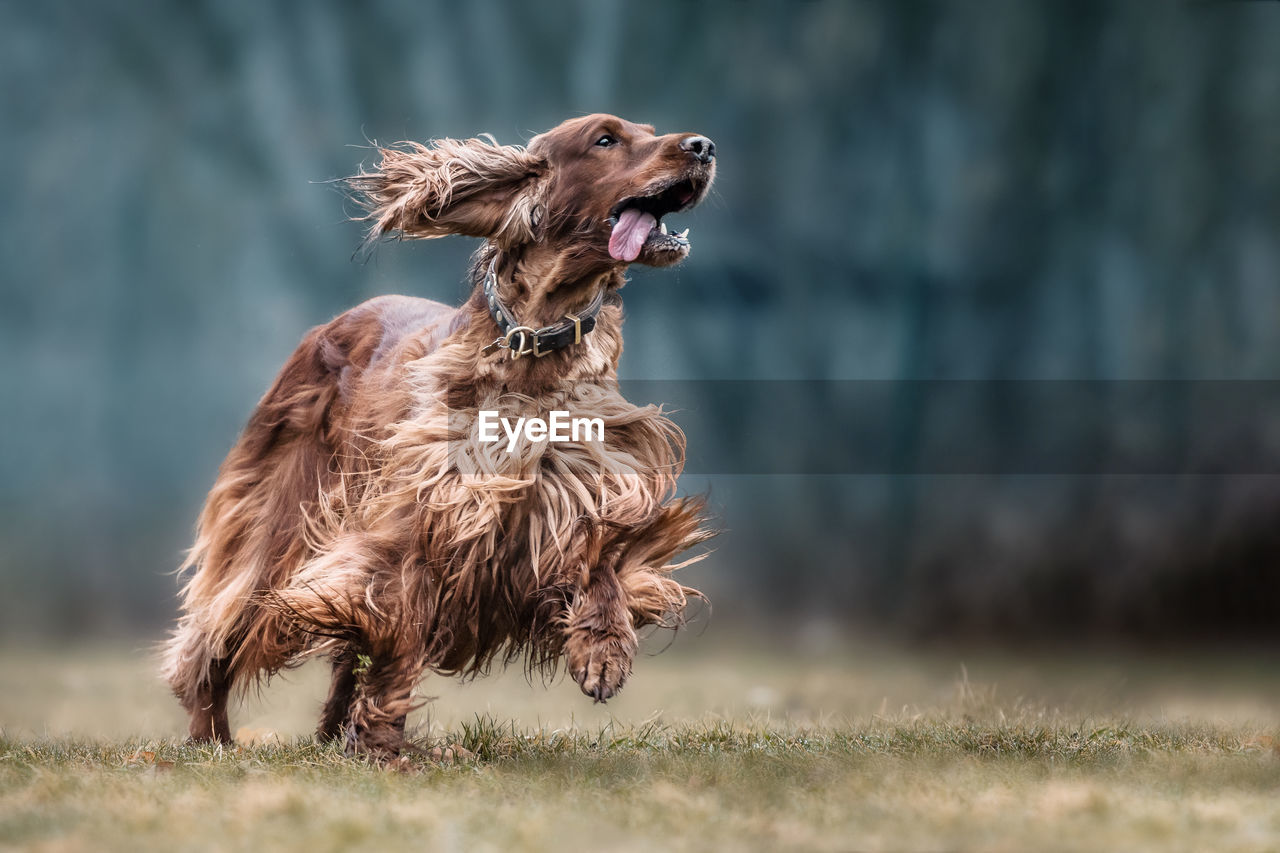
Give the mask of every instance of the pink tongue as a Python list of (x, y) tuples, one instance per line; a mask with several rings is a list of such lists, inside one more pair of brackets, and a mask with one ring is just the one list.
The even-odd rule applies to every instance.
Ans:
[(617, 260), (632, 262), (638, 257), (649, 233), (656, 224), (656, 218), (652, 215), (634, 208), (627, 208), (621, 211), (610, 235), (609, 246), (610, 255)]

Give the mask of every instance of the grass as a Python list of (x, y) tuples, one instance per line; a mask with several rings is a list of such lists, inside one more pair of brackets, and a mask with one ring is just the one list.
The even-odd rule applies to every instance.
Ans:
[(243, 745), (231, 748), (187, 746), (180, 741), (181, 718), (152, 677), (146, 656), (112, 650), (0, 651), (0, 848), (59, 850), (345, 849), (1004, 850), (1273, 850), (1280, 847), (1280, 762), (1275, 746), (1280, 679), (1267, 659), (1029, 659), (987, 654), (973, 660), (863, 648), (747, 652), (739, 646), (685, 642), (671, 654), (641, 661), (622, 701), (593, 707), (569, 684), (529, 685), (514, 673), (466, 684), (428, 680), (425, 692), (439, 694), (430, 711), (411, 721), (424, 748), (455, 748), (457, 761), (416, 757), (398, 771), (374, 769), (304, 735), (323, 690), (324, 672), (309, 670), (239, 712)]

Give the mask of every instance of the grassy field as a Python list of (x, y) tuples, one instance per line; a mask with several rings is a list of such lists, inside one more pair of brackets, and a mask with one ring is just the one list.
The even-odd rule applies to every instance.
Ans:
[(436, 698), (411, 724), (423, 746), (449, 752), (415, 759), (399, 771), (376, 769), (312, 742), (308, 735), (324, 688), (325, 672), (309, 666), (279, 681), (232, 716), (240, 745), (225, 749), (182, 745), (183, 718), (154, 675), (148, 653), (124, 648), (0, 649), (0, 848), (25, 850), (344, 849), (983, 850), (1280, 850), (1280, 672), (1263, 656), (1025, 658), (991, 653), (919, 653), (815, 643), (771, 648), (687, 636), (668, 653), (639, 660), (633, 680), (617, 700), (593, 707), (571, 683), (530, 684), (516, 671), (466, 684), (428, 678), (421, 691)]

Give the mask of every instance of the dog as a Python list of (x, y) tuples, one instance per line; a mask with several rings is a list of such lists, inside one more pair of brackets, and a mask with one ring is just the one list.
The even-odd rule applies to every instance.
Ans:
[[(316, 734), (381, 761), (401, 754), (416, 685), (425, 673), (476, 675), (524, 655), (530, 672), (554, 673), (561, 659), (583, 692), (598, 702), (617, 694), (629, 676), (643, 625), (676, 626), (696, 591), (675, 581), (671, 572), (705, 555), (676, 560), (711, 536), (702, 500), (674, 495), (685, 452), (684, 436), (657, 406), (632, 406), (619, 393), (615, 370), (622, 350), (620, 291), (628, 265), (672, 266), (688, 256), (688, 232), (672, 232), (662, 218), (689, 210), (704, 198), (716, 174), (715, 145), (699, 133), (656, 134), (653, 127), (601, 114), (572, 119), (518, 147), (485, 138), (378, 147), (379, 165), (345, 180), (372, 243), (384, 238), (434, 238), (455, 234), (485, 239), (471, 261), (472, 296), (460, 308), (402, 295), (375, 298), (310, 331), (258, 405), (207, 496), (187, 562), (178, 625), (163, 650), (163, 674), (188, 714), (191, 740), (231, 742), (227, 705), (230, 694), (318, 653), (332, 660), (332, 681)], [(537, 440), (558, 411), (595, 427), (571, 441)], [(507, 423), (507, 443), (486, 440), (484, 417)]]

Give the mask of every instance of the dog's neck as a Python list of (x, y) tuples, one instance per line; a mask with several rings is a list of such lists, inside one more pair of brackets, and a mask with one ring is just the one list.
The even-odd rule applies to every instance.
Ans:
[(562, 252), (551, 253), (527, 251), (520, 254), (496, 252), (482, 268), (487, 272), (490, 263), (496, 276), (498, 298), (510, 311), (519, 324), (537, 328), (546, 326), (582, 312), (604, 291), (618, 290), (625, 281), (617, 267), (584, 266), (582, 262)]
[[(473, 269), (474, 291), (467, 305), (466, 348), (475, 347), (475, 375), (505, 383), (514, 375), (522, 382), (546, 383), (550, 387), (568, 381), (611, 379), (615, 377), (621, 349), (622, 310), (617, 298), (611, 294), (625, 283), (620, 268), (604, 266), (588, 269), (583, 263), (545, 252), (505, 253), (490, 245), (475, 258)], [(531, 341), (514, 338), (504, 340), (492, 307), (486, 298), (484, 282), (492, 267), (495, 291), (510, 328), (523, 327), (535, 330), (566, 324), (570, 329), (561, 347), (535, 358), (532, 354), (513, 359), (511, 346), (531, 348)], [(572, 323), (566, 321), (566, 316), (580, 316), (603, 294), (605, 299), (594, 319), (593, 328), (574, 341)]]

